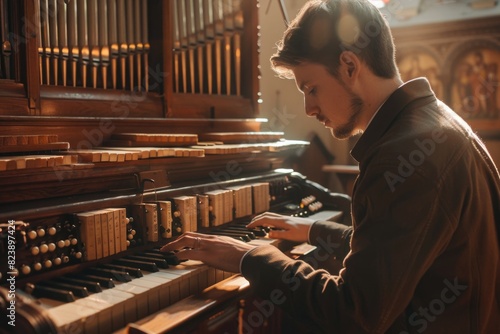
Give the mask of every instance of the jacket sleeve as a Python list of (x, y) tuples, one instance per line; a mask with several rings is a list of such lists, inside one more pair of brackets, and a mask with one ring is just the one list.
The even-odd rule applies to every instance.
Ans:
[(308, 241), (310, 244), (320, 248), (317, 252), (322, 251), (326, 255), (334, 256), (339, 261), (343, 261), (343, 260), (350, 250), (350, 243), (352, 232), (352, 227), (330, 221), (316, 221), (311, 227), (309, 234)]

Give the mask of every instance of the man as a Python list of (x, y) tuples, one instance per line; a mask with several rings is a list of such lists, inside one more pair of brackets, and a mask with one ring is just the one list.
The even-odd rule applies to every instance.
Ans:
[(255, 218), (248, 226), (274, 226), (270, 237), (310, 243), (322, 247), (322, 253), (345, 260), (339, 273), (331, 273), (291, 259), (272, 246), (253, 247), (229, 238), (190, 233), (163, 247), (165, 252), (190, 247), (177, 253), (180, 258), (200, 260), (212, 266), (233, 272), (241, 272), (263, 298), (281, 307), (310, 327), (315, 333), (498, 333), (500, 326), (500, 258), (499, 254), (500, 176), (485, 147), (465, 122), (435, 97), (426, 79), (420, 78), (403, 84), (395, 64), (394, 47), (389, 27), (377, 9), (365, 0), (315, 0), (307, 3), (287, 30), (271, 61), (276, 72), (287, 78), (293, 78), (304, 95), (306, 115), (317, 118), (339, 139), (363, 133), (351, 153), (359, 163), (360, 172), (352, 196), (352, 228), (333, 222), (314, 221), (265, 213)]

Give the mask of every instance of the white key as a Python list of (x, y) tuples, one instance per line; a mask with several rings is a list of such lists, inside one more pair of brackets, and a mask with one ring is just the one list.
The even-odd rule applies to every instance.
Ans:
[(145, 275), (144, 277), (137, 278), (128, 283), (129, 284), (136, 285), (148, 289), (145, 293), (147, 297), (148, 303), (148, 314), (151, 314), (159, 309), (159, 292), (162, 280), (154, 277), (148, 278), (149, 275)]
[(158, 272), (153, 273), (149, 276), (158, 277), (164, 280), (164, 282), (161, 287), (159, 292), (160, 298), (159, 300), (160, 304), (160, 308), (163, 308), (179, 300), (179, 296), (180, 284), (179, 276), (168, 272), (164, 272), (161, 270)]
[(111, 289), (102, 292), (93, 294), (87, 297), (77, 300), (74, 304), (84, 305), (87, 307), (95, 309), (99, 325), (99, 333), (104, 334), (109, 333), (114, 329), (122, 327), (125, 325), (125, 320), (124, 316), (125, 310), (125, 305), (134, 298), (134, 295)]
[(94, 333), (98, 333), (97, 318), (95, 314), (95, 310), (83, 305), (76, 305), (75, 302), (67, 303), (62, 303), (57, 306), (46, 308), (51, 303), (46, 303), (42, 301), (42, 307), (47, 309), (47, 314), (52, 320), (57, 329), (57, 332), (63, 334), (82, 334), (87, 333), (88, 329)]
[(135, 318), (140, 319), (147, 316), (148, 310), (148, 302), (147, 289), (143, 287), (132, 284), (128, 283), (117, 284), (114, 289), (135, 295), (134, 300), (136, 304), (135, 306), (136, 312)]
[(94, 312), (92, 316), (87, 318), (85, 322), (85, 333), (101, 333), (99, 334), (109, 333), (112, 329), (112, 311), (113, 305), (111, 302), (93, 295), (87, 297), (79, 299), (72, 303), (74, 307), (78, 308), (82, 306), (93, 310)]

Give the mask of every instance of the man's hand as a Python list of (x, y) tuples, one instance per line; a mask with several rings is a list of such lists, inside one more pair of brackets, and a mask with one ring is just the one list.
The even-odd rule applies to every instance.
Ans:
[(247, 226), (249, 228), (254, 228), (262, 226), (272, 228), (269, 234), (269, 238), (282, 239), (299, 242), (308, 242), (309, 229), (314, 222), (314, 220), (306, 218), (286, 216), (281, 215), (269, 212), (266, 212), (255, 217)]
[(191, 232), (187, 232), (174, 241), (165, 245), (161, 249), (162, 252), (176, 251), (176, 256), (181, 260), (186, 260), (188, 259), (201, 261), (210, 266), (219, 269), (233, 273), (240, 273), (240, 262), (244, 254), (255, 247), (246, 243), (230, 237), (209, 235)]

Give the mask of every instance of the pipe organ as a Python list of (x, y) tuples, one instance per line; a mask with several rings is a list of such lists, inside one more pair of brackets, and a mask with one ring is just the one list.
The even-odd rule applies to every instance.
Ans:
[[(0, 57), (0, 312), (9, 322), (2, 322), (0, 332), (19, 333), (234, 333), (243, 331), (245, 315), (254, 310), (257, 300), (244, 278), (192, 261), (179, 262), (174, 254), (160, 253), (158, 247), (187, 231), (230, 236), (254, 244), (273, 244), (287, 251), (296, 245), (268, 238), (266, 229), (248, 230), (245, 226), (253, 216), (266, 211), (349, 222), (349, 197), (333, 193), (286, 168), (295, 151), (309, 143), (285, 139), (283, 133), (269, 128), (265, 120), (258, 117), (258, 1), (248, 0), (0, 0), (2, 50)], [(281, 315), (279, 311), (253, 331), (257, 333), (279, 333)]]
[[(148, 5), (146, 0), (109, 0), (105, 1), (89, 0), (40, 0), (35, 6), (39, 62), (39, 75), (41, 85), (88, 87), (105, 89), (139, 91), (149, 91), (149, 57), (150, 45), (149, 40)], [(173, 54), (172, 75), (176, 93), (188, 93), (241, 95), (241, 73), (242, 59), (241, 39), (244, 26), (244, 16), (240, 0), (223, 1), (191, 0), (189, 1), (172, 1), (169, 14), (172, 24)], [(9, 46), (8, 35), (4, 34), (4, 65), (8, 64)], [(4, 19), (6, 26), (8, 18)]]

